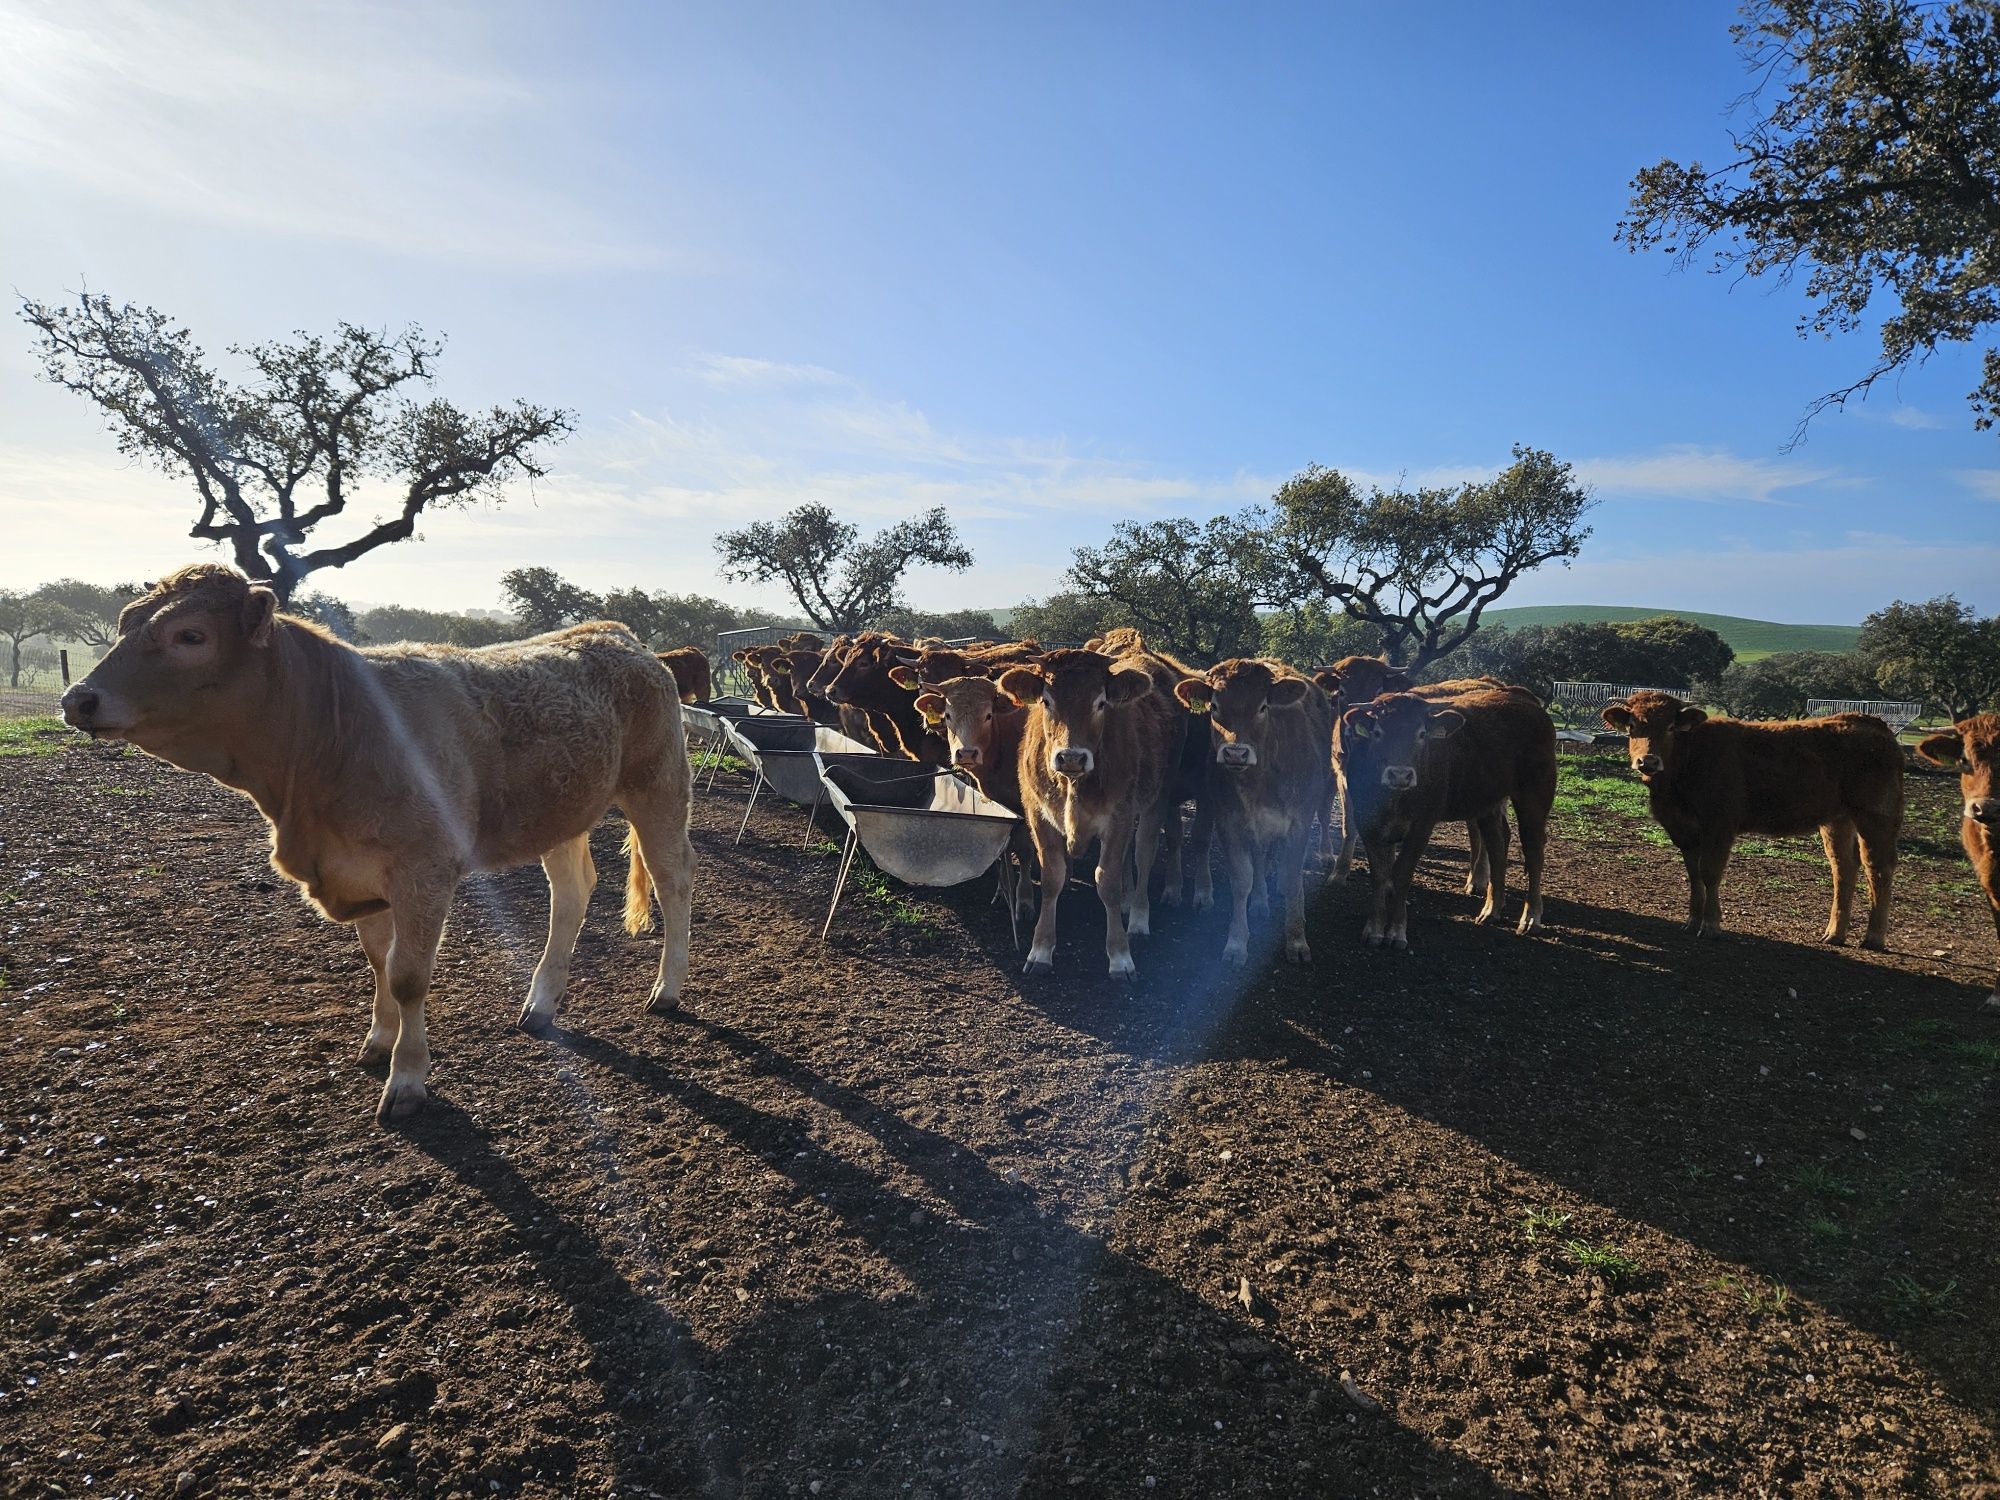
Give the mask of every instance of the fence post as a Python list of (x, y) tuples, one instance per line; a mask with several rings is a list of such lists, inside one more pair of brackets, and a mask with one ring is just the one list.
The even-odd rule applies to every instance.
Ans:
[(66, 688), (71, 684), (71, 679), (68, 650), (64, 648), (58, 651), (62, 682)]

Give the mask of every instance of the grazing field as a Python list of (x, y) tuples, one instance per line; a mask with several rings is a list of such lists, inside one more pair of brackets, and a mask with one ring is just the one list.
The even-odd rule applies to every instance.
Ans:
[(1672, 614), (1717, 631), (1734, 650), (1739, 661), (1748, 662), (1781, 652), (1812, 651), (1844, 652), (1854, 649), (1861, 628), (1857, 625), (1793, 624), (1678, 609), (1658, 609), (1628, 606), (1554, 605), (1510, 607), (1485, 611), (1481, 621), (1511, 628), (1562, 623), (1620, 622)]
[[(645, 1016), (658, 939), (627, 939), (607, 877), (586, 926), (567, 1009), (543, 1038), (510, 1029), (548, 918), (538, 870), (475, 880), (461, 897), (433, 991), (430, 1108), (393, 1133), (371, 1123), (377, 1082), (351, 1061), (367, 1023), (367, 969), (351, 934), (317, 920), (266, 866), (264, 825), (245, 800), (131, 752), (77, 743), (0, 757), (0, 1493), (30, 1495), (1039, 1495), (1984, 1494), (2000, 1486), (2000, 1020), (1982, 1012), (1992, 932), (1954, 834), (1956, 780), (1915, 775), (1889, 954), (1818, 946), (1829, 882), (1814, 840), (1770, 841), (1732, 862), (1721, 942), (1682, 936), (1683, 877), (1616, 761), (1565, 761), (1540, 938), (1474, 927), (1455, 827), (1419, 872), (1408, 956), (1362, 948), (1363, 884), (1327, 889), (1308, 920), (1316, 967), (1220, 969), (1225, 916), (1158, 913), (1130, 989), (1104, 981), (1101, 911), (1084, 890), (1065, 902), (1055, 978), (1027, 982), (984, 886), (933, 898), (876, 878), (849, 894), (827, 946), (815, 941), (834, 862), (794, 808), (760, 804), (739, 846), (740, 776), (696, 796), (695, 965), (683, 1014)], [(600, 869), (621, 869), (613, 820), (596, 835)]]

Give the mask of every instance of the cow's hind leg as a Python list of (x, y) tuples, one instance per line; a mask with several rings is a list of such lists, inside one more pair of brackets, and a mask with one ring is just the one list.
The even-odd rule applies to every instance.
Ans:
[(1543, 907), (1542, 886), (1549, 821), (1554, 789), (1552, 780), (1545, 797), (1532, 794), (1514, 800), (1513, 804), (1521, 842), (1522, 861), (1527, 879), (1527, 896), (1516, 931), (1524, 934), (1539, 931), (1543, 925)]
[(1123, 915), (1124, 883), (1127, 878), (1127, 861), (1132, 856), (1135, 831), (1131, 823), (1113, 824), (1101, 835), (1096, 873), (1096, 886), (1105, 911), (1108, 972), (1114, 981), (1128, 981), (1136, 972)]
[(695, 869), (694, 850), (688, 835), (688, 788), (685, 780), (667, 776), (650, 787), (621, 796), (620, 804), (631, 826), (627, 842), (629, 864), (625, 922), (628, 933), (644, 932), (652, 920), (651, 897), (656, 892), (663, 926), (663, 945), (656, 979), (648, 998), (647, 1009), (654, 1014), (669, 1014), (678, 1008), (688, 973), (692, 897)]
[(1509, 842), (1509, 829), (1503, 808), (1496, 808), (1479, 818), (1468, 822), (1468, 830), (1474, 847), (1473, 874), (1479, 880), (1476, 886), (1469, 884), (1468, 893), (1483, 893), (1485, 900), (1475, 919), (1476, 923), (1485, 924), (1499, 911), (1504, 902), (1506, 865)]
[(1886, 947), (1892, 885), (1897, 858), (1896, 839), (1900, 826), (1900, 816), (1870, 814), (1854, 819), (1859, 836), (1861, 860), (1869, 886), (1869, 917), (1867, 931), (1860, 945), (1864, 948), (1879, 951)]
[(389, 987), (398, 1012), (398, 1029), (390, 1055), (390, 1070), (377, 1109), (377, 1122), (385, 1125), (416, 1112), (428, 1097), (425, 1080), (430, 1062), (425, 1014), (425, 1005), (456, 876), (441, 876), (434, 888), (397, 893), (392, 904), (394, 930), (388, 956)]
[(1312, 832), (1310, 824), (1294, 827), (1281, 842), (1286, 910), (1286, 956), (1292, 963), (1305, 964), (1311, 963), (1311, 952), (1305, 932), (1305, 894), (1304, 871), (1306, 853), (1311, 841)]
[(365, 1067), (388, 1060), (400, 1024), (400, 1014), (390, 989), (388, 967), (389, 953), (394, 934), (394, 918), (386, 911), (358, 920), (354, 926), (371, 968), (374, 988), (370, 1029), (359, 1054), (359, 1060)]
[(554, 847), (544, 854), (541, 862), (549, 883), (551, 900), (548, 939), (517, 1022), (523, 1030), (538, 1031), (552, 1020), (568, 985), (573, 952), (597, 878), (587, 833)]
[[(1125, 934), (1129, 937), (1150, 936), (1150, 905), (1149, 896), (1151, 871), (1159, 852), (1165, 818), (1158, 820), (1142, 817), (1133, 839), (1134, 865), (1134, 882), (1124, 897)], [(1176, 830), (1165, 835), (1173, 848), (1169, 855), (1171, 869), (1178, 871), (1180, 841)], [(1174, 899), (1169, 903), (1163, 891), (1162, 904), (1178, 905), (1180, 894), (1178, 873), (1169, 875)], [(1166, 813), (1177, 826), (1181, 817), (1180, 804), (1172, 804)]]
[(1064, 832), (1037, 815), (1032, 830), (1041, 872), (1040, 907), (1024, 969), (1028, 975), (1052, 973), (1058, 905), (1069, 874), (1070, 857)]
[(1822, 939), (1829, 944), (1843, 944), (1846, 939), (1859, 866), (1857, 828), (1850, 819), (1841, 818), (1822, 826), (1820, 832), (1832, 875), (1833, 887), (1831, 913)]

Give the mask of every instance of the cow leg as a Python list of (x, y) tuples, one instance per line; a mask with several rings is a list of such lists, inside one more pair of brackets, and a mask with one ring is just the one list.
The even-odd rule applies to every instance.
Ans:
[(657, 896), (663, 924), (663, 946), (659, 968), (646, 1005), (652, 1014), (663, 1015), (677, 1011), (687, 978), (695, 859), (688, 833), (688, 785), (668, 774), (647, 790), (619, 799), (631, 826), (626, 919), (627, 931), (644, 931), (641, 882), (649, 881)]
[[(1179, 907), (1183, 898), (1183, 867), (1185, 835), (1182, 803), (1170, 799), (1163, 818), (1163, 844), (1160, 852), (1164, 855), (1165, 865), (1160, 901), (1164, 907)], [(1149, 889), (1149, 876), (1146, 871), (1155, 856), (1145, 849), (1142, 841), (1140, 853), (1140, 871), (1138, 882), (1142, 900)], [(1140, 935), (1141, 930), (1134, 930), (1133, 935)]]
[(1268, 919), (1270, 912), (1269, 882), (1270, 878), (1270, 858), (1269, 845), (1260, 837), (1252, 837), (1249, 841), (1255, 866), (1255, 874), (1250, 886), (1249, 913), (1260, 921)]
[[(1480, 820), (1471, 818), (1467, 822), (1469, 861), (1465, 895), (1474, 895), (1489, 891), (1491, 880), (1485, 830)], [(1490, 905), (1477, 920), (1484, 921), (1491, 913)]]
[(1985, 1003), (1986, 1008), (2000, 1011), (2000, 882), (1996, 882), (1996, 888), (1989, 888), (1988, 893), (1995, 930), (1996, 952), (1996, 964), (1994, 986)]
[(1861, 847), (1861, 859), (1869, 887), (1869, 917), (1867, 931), (1861, 943), (1862, 948), (1880, 951), (1886, 947), (1892, 885), (1896, 863), (1896, 840), (1901, 818), (1870, 814), (1854, 819)]
[(1408, 895), (1416, 870), (1432, 836), (1434, 826), (1415, 819), (1405, 834), (1386, 883), (1389, 893), (1384, 922), (1384, 942), (1396, 951), (1407, 951), (1407, 915)]
[(1700, 851), (1696, 846), (1681, 847), (1688, 885), (1689, 898), (1688, 915), (1683, 931), (1692, 934), (1700, 932), (1706, 909), (1706, 891), (1702, 871)]
[(1521, 840), (1522, 861), (1527, 877), (1528, 887), (1526, 901), (1516, 930), (1524, 934), (1539, 931), (1543, 925), (1542, 881), (1545, 859), (1549, 816), (1554, 788), (1550, 786), (1550, 802), (1546, 803), (1532, 795), (1514, 800), (1513, 806)]
[(391, 912), (382, 912), (359, 920), (354, 925), (371, 968), (374, 988), (370, 1029), (359, 1054), (359, 1061), (365, 1066), (383, 1062), (388, 1058), (400, 1024), (400, 1014), (390, 990), (388, 978), (388, 956), (394, 932), (394, 921)]
[(548, 940), (516, 1024), (524, 1030), (538, 1031), (554, 1019), (559, 1001), (567, 989), (573, 952), (597, 878), (596, 868), (590, 854), (588, 833), (546, 851), (541, 862), (550, 886), (550, 912)]
[(1254, 840), (1249, 830), (1233, 819), (1223, 829), (1222, 843), (1229, 874), (1231, 898), (1230, 924), (1222, 956), (1226, 963), (1241, 965), (1247, 964), (1248, 910), (1253, 884), (1259, 874), (1252, 846)]
[(1108, 972), (1114, 981), (1128, 981), (1136, 971), (1123, 918), (1124, 885), (1135, 832), (1133, 824), (1112, 822), (1100, 836), (1096, 884), (1105, 911)]
[(1032, 829), (1041, 871), (1041, 891), (1040, 906), (1024, 971), (1029, 974), (1046, 974), (1052, 972), (1058, 903), (1069, 872), (1070, 858), (1064, 833), (1043, 819), (1036, 818)]
[(392, 899), (393, 935), (388, 954), (389, 988), (398, 1011), (398, 1029), (390, 1055), (390, 1070), (377, 1108), (377, 1122), (384, 1125), (417, 1112), (427, 1097), (425, 1080), (430, 1062), (425, 1015), (425, 1006), (455, 879), (441, 876), (434, 888), (417, 891), (398, 891)]
[(1846, 939), (1859, 862), (1856, 825), (1850, 819), (1840, 819), (1822, 826), (1820, 833), (1832, 873), (1833, 889), (1831, 914), (1823, 936), (1824, 942), (1839, 945)]
[(1212, 851), (1216, 823), (1213, 791), (1205, 787), (1197, 794), (1192, 831), (1188, 842), (1194, 875), (1194, 889), (1191, 899), (1192, 908), (1198, 912), (1213, 908)]
[(1363, 833), (1361, 837), (1368, 855), (1372, 892), (1370, 915), (1363, 932), (1364, 939), (1372, 947), (1381, 946), (1386, 939), (1393, 893), (1392, 873), (1398, 850)]
[(1309, 824), (1294, 828), (1282, 842), (1285, 883), (1284, 897), (1286, 904), (1286, 956), (1292, 963), (1305, 964), (1311, 963), (1311, 952), (1305, 933), (1305, 893), (1304, 870), (1306, 852), (1311, 840), (1311, 830)]
[(1504, 904), (1506, 863), (1509, 840), (1509, 831), (1504, 809), (1496, 808), (1468, 825), (1476, 840), (1477, 856), (1473, 862), (1474, 874), (1480, 878), (1476, 890), (1484, 890), (1485, 901), (1474, 922), (1482, 924), (1488, 922)]
[(1339, 806), (1340, 829), (1331, 879), (1343, 882), (1351, 873), (1355, 848), (1360, 840), (1354, 803), (1344, 772), (1337, 783), (1335, 800)]
[(1705, 845), (1700, 853), (1705, 902), (1698, 931), (1703, 936), (1720, 936), (1724, 931), (1720, 903), (1720, 887), (1734, 840), (1719, 840)]
[(1163, 904), (1178, 905), (1180, 895), (1178, 874), (1179, 854), (1178, 824), (1182, 815), (1177, 803), (1170, 806), (1164, 819), (1143, 818), (1135, 830), (1134, 845), (1134, 884), (1125, 897), (1126, 908), (1125, 930), (1127, 937), (1150, 936), (1150, 877), (1162, 838), (1162, 825), (1169, 819), (1176, 827), (1165, 836), (1171, 847), (1170, 866), (1167, 878), (1174, 898), (1169, 902), (1164, 891), (1162, 897)]

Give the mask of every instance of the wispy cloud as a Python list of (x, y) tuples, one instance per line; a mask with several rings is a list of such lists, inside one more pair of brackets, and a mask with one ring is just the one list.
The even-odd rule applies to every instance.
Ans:
[(1943, 428), (1946, 424), (1941, 417), (1914, 406), (1898, 405), (1887, 413), (1886, 419), (1891, 425), (1910, 430), (1930, 430)]
[(1953, 471), (1953, 477), (1980, 497), (1989, 500), (2000, 501), (2000, 469), (1961, 469)]
[(1576, 474), (1608, 497), (1641, 497), (1718, 503), (1745, 502), (1776, 505), (1795, 503), (1781, 498), (1781, 492), (1842, 479), (1841, 471), (1792, 459), (1747, 458), (1722, 450), (1686, 445), (1644, 455), (1579, 459), (1575, 464)]
[(125, 3), (74, 5), (41, 0), (0, 0), (0, 160), (11, 172), (224, 227), (349, 243), (414, 256), (543, 270), (650, 265), (662, 255), (509, 166), (508, 141), (560, 130), (560, 115), (527, 83), (481, 61), (477, 10), (221, 3), (194, 7)]

